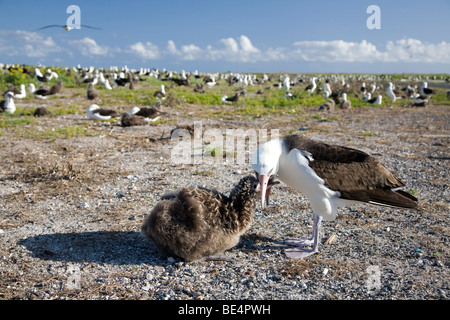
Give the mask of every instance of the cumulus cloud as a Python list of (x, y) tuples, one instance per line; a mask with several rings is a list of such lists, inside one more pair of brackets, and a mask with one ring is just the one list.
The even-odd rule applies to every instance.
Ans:
[(78, 40), (71, 41), (71, 43), (81, 50), (82, 55), (87, 56), (104, 56), (109, 54), (110, 53), (110, 49), (106, 46), (99, 45), (94, 39), (87, 37), (84, 38), (80, 40)]
[(181, 52), (178, 51), (174, 42), (175, 41), (169, 40), (168, 43), (167, 49), (170, 54), (178, 56), (181, 56)]
[(80, 40), (63, 40), (64, 45), (59, 44), (51, 37), (40, 33), (20, 30), (0, 30), (0, 55), (7, 57), (17, 57), (24, 56), (32, 58), (46, 57), (54, 53), (65, 52), (71, 54), (70, 48), (80, 51), (82, 55), (89, 57), (111, 56), (119, 52), (131, 54), (145, 60), (157, 60), (165, 58), (183, 61), (218, 61), (247, 63), (264, 62), (303, 62), (358, 63), (450, 63), (450, 42), (429, 43), (417, 39), (409, 38), (398, 40), (389, 40), (385, 43), (376, 45), (366, 40), (355, 42), (342, 40), (322, 41), (297, 41), (286, 47), (272, 47), (260, 48), (254, 45), (248, 36), (242, 35), (236, 39), (232, 37), (219, 39), (216, 43), (201, 47), (193, 43), (177, 45), (174, 41), (168, 40), (166, 47), (161, 50), (157, 45), (150, 42), (139, 42), (129, 45), (123, 50), (102, 44), (91, 38), (87, 37)]
[(0, 30), (0, 54), (8, 56), (17, 56), (24, 55), (28, 57), (44, 57), (51, 53), (62, 51), (62, 48), (55, 43), (51, 36), (45, 37), (39, 33), (20, 30), (11, 31), (7, 30)]
[(329, 41), (302, 41), (293, 43), (293, 50), (289, 52), (288, 56), (294, 60), (329, 62), (366, 62), (370, 63), (377, 62), (411, 62), (434, 63), (450, 63), (450, 43), (442, 42), (435, 44), (425, 43), (416, 39), (404, 39), (395, 41), (387, 41), (385, 49), (378, 49), (375, 45), (364, 40), (360, 42), (349, 42), (341, 40)]
[(337, 63), (341, 62), (348, 63), (357, 62), (374, 63), (378, 62), (439, 63), (450, 63), (450, 43), (442, 41), (436, 44), (426, 43), (416, 39), (405, 39), (394, 41), (387, 41), (384, 48), (379, 48), (375, 45), (365, 40), (354, 42), (342, 40), (322, 41), (298, 41), (293, 43), (291, 47), (279, 47), (264, 49), (256, 48), (247, 36), (243, 35), (238, 38), (224, 38), (219, 40), (220, 46), (209, 45), (202, 49), (192, 44), (183, 46), (178, 50), (174, 42), (169, 40), (168, 53), (185, 60), (200, 60), (240, 62), (246, 63), (261, 62), (275, 62), (279, 61), (290, 62), (324, 62)]
[(130, 48), (129, 52), (136, 54), (140, 57), (145, 60), (152, 60), (159, 59), (160, 55), (158, 46), (153, 44), (150, 42), (146, 42), (145, 44), (141, 42), (138, 42), (130, 46)]
[(416, 39), (403, 39), (394, 42), (389, 40), (387, 43), (386, 50), (389, 55), (386, 60), (391, 59), (394, 61), (401, 61), (405, 60), (409, 62), (420, 62), (431, 63), (435, 62), (446, 63), (450, 63), (450, 43), (443, 41), (436, 44), (425, 43)]
[(426, 43), (416, 39), (405, 39), (394, 41), (387, 41), (385, 46), (381, 48), (365, 40), (354, 42), (342, 40), (322, 41), (296, 41), (289, 47), (279, 47), (263, 49), (255, 47), (247, 36), (243, 35), (236, 39), (230, 37), (218, 40), (219, 46), (208, 45), (203, 49), (193, 44), (183, 45), (179, 50), (173, 40), (168, 40), (167, 53), (177, 59), (186, 60), (201, 60), (251, 63), (256, 62), (275, 62), (279, 61), (290, 62), (324, 62), (337, 63), (342, 62), (346, 63), (359, 62), (371, 63), (382, 62), (397, 62), (450, 63), (450, 43), (444, 41), (436, 44)]
[(224, 47), (215, 48), (210, 45), (206, 47), (205, 57), (210, 60), (222, 60), (236, 62), (250, 62), (263, 61), (267, 60), (266, 56), (262, 53), (260, 49), (256, 48), (248, 37), (242, 34), (239, 39), (239, 44), (234, 38), (228, 38), (222, 39), (218, 42), (223, 43)]

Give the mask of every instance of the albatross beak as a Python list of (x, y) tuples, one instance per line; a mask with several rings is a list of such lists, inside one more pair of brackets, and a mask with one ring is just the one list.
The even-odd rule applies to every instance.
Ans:
[(268, 189), (268, 185), (269, 177), (266, 175), (261, 175), (260, 174), (259, 179), (261, 194), (261, 207), (264, 209), (267, 203), (268, 206), (269, 195), (270, 191), (270, 186)]

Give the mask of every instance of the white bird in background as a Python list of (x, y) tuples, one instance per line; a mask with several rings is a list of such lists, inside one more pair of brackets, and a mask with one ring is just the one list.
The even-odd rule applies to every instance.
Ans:
[(160, 86), (160, 90), (155, 92), (154, 93), (154, 97), (156, 97), (158, 99), (164, 100), (166, 98), (166, 94), (165, 87), (162, 83)]
[(34, 75), (35, 80), (39, 82), (39, 83), (44, 82), (48, 81), (47, 80), (42, 73), (39, 68), (35, 68), (35, 77)]
[(331, 88), (329, 82), (329, 80), (327, 79), (324, 84), (324, 89), (323, 87), (324, 92), (323, 95), (324, 93), (324, 98), (327, 99), (329, 98), (332, 93)]
[(365, 94), (367, 92), (366, 87), (366, 86), (365, 82), (363, 82), (360, 89), (360, 93)]
[(14, 97), (17, 99), (22, 99), (26, 98), (26, 91), (25, 86), (26, 85), (22, 84), (20, 86), (20, 92), (19, 94), (15, 94)]
[(290, 88), (290, 80), (289, 76), (287, 76), (284, 78), (283, 85), (286, 89), (287, 92), (289, 92)]
[(215, 76), (211, 76), (212, 81), (210, 81), (206, 82), (207, 86), (210, 88), (214, 87), (217, 83), (215, 80)]
[(120, 115), (115, 111), (107, 109), (102, 109), (96, 104), (92, 104), (87, 108), (87, 112), (89, 119), (96, 120), (108, 120), (112, 118), (112, 117), (116, 117)]
[(5, 93), (5, 100), (1, 101), (0, 102), (0, 111), (3, 112), (7, 113), (12, 114), (16, 111), (16, 107), (14, 101), (14, 93), (10, 91), (9, 91)]
[(32, 94), (34, 93), (36, 89), (34, 84), (33, 83), (29, 83), (27, 86), (29, 93)]
[(374, 81), (371, 85), (371, 93), (374, 93), (377, 87), (375, 82)]
[(187, 78), (185, 70), (182, 70), (181, 75), (181, 79), (186, 80), (187, 80)]
[(315, 93), (314, 92), (317, 86), (315, 82), (316, 78), (314, 77), (312, 77), (311, 80), (311, 84), (306, 87), (305, 90), (309, 92), (309, 94)]
[(421, 89), (421, 94), (427, 97), (428, 98), (429, 98), (434, 94), (434, 90), (428, 88), (428, 84), (425, 80), (425, 82), (423, 82)]
[(104, 86), (107, 90), (112, 90), (112, 88), (110, 84), (108, 79), (105, 79)]
[(395, 102), (397, 97), (396, 96), (393, 90), (394, 88), (393, 84), (391, 83), (393, 82), (389, 82), (388, 85), (387, 90), (386, 92), (391, 101), (391, 102)]
[(144, 118), (145, 121), (150, 122), (154, 122), (160, 119), (160, 115), (165, 113), (166, 112), (162, 112), (155, 107), (141, 108), (137, 107), (133, 107), (129, 112), (130, 117), (131, 116), (135, 115)]
[(364, 102), (368, 102), (371, 98), (371, 93), (369, 92), (367, 93), (366, 94), (362, 100)]
[(112, 88), (110, 84), (108, 79), (105, 78), (102, 72), (100, 72), (98, 76), (98, 82), (99, 82), (104, 85), (105, 88), (109, 90), (112, 90)]
[[(351, 204), (364, 202), (373, 204), (404, 208), (417, 209), (417, 199), (406, 192), (397, 189), (405, 185), (381, 163), (374, 157), (360, 150), (339, 146), (329, 145), (320, 141), (313, 140), (303, 135), (292, 134), (278, 139), (271, 140), (261, 145), (252, 157), (252, 166), (258, 175), (261, 189), (261, 204), (263, 208), (267, 205), (271, 186), (275, 177), (305, 195), (310, 202), (313, 212), (313, 230), (311, 239), (286, 238), (285, 243), (294, 247), (285, 250), (286, 255), (291, 258), (298, 259), (305, 258), (319, 251), (319, 233), (322, 220), (335, 220), (338, 208)], [(307, 245), (313, 247), (306, 250)]]
[(342, 109), (348, 110), (352, 108), (351, 105), (351, 100), (350, 102), (347, 98), (347, 94), (346, 93), (342, 93), (341, 99), (339, 107)]
[(382, 95), (378, 95), (377, 97), (369, 99), (367, 102), (374, 105), (381, 105), (382, 103)]

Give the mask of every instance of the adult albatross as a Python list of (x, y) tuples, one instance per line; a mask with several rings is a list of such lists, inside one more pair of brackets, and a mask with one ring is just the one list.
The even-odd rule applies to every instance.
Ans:
[[(335, 220), (337, 208), (349, 205), (355, 202), (362, 202), (404, 208), (417, 209), (417, 199), (406, 192), (396, 189), (405, 185), (379, 161), (374, 157), (362, 151), (341, 146), (331, 145), (299, 135), (294, 134), (271, 140), (261, 145), (252, 157), (252, 166), (259, 177), (261, 188), (261, 204), (263, 208), (268, 204), (268, 196), (275, 177), (304, 194), (310, 202), (313, 212), (314, 220), (312, 238), (308, 239), (286, 238), (286, 244), (296, 246), (285, 250), (287, 257), (297, 259), (305, 258), (319, 251), (319, 232), (322, 219)], [(303, 248), (312, 245), (312, 249)]]

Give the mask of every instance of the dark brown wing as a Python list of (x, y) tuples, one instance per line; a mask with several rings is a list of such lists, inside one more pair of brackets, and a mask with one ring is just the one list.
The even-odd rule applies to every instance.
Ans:
[(417, 208), (417, 199), (403, 191), (392, 191), (391, 189), (403, 187), (404, 183), (399, 179), (374, 157), (362, 151), (356, 149), (339, 146), (330, 145), (301, 136), (297, 135), (285, 136), (285, 143), (289, 152), (293, 148), (309, 152), (313, 160), (309, 162), (309, 166), (315, 171), (318, 176), (324, 180), (326, 186), (332, 190), (340, 192), (343, 199), (375, 203), (399, 207), (413, 208)]
[(157, 109), (155, 108), (142, 108), (134, 115), (141, 116), (142, 116), (146, 118), (152, 118), (158, 115), (159, 113)]
[(103, 116), (110, 116), (114, 117), (115, 116), (119, 116), (119, 113), (114, 110), (100, 108), (93, 111), (93, 113), (97, 113)]

